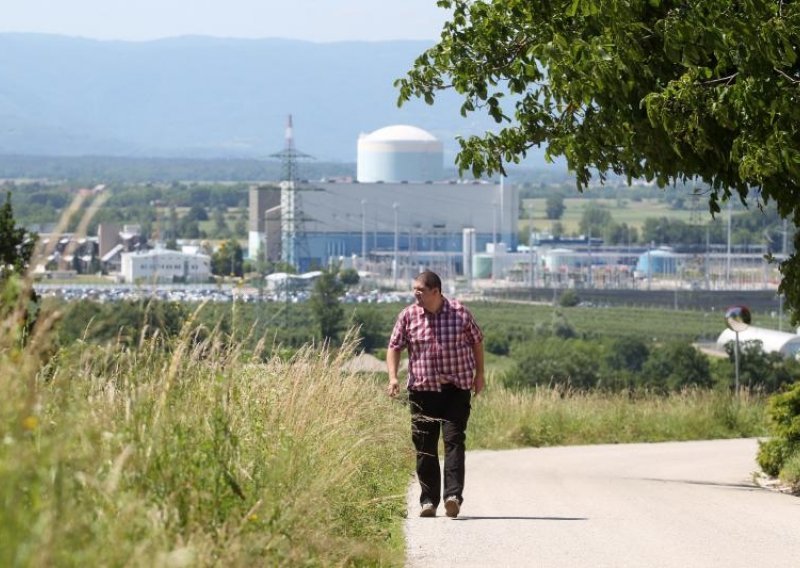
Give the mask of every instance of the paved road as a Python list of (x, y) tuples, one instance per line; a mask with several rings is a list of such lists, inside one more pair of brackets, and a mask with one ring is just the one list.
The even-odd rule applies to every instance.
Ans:
[(484, 451), (468, 452), (465, 501), (458, 519), (445, 518), (442, 507), (436, 519), (419, 519), (416, 484), (409, 491), (409, 516), (406, 525), (408, 567), (529, 567), (602, 568), (647, 567), (800, 568), (800, 498), (759, 488), (752, 481), (757, 443), (754, 439), (715, 441), (546, 448), (496, 452)]

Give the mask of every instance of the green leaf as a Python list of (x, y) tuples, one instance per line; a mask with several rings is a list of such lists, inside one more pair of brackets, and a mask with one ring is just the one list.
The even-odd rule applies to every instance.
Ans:
[(566, 13), (567, 17), (575, 17), (577, 13), (580, 6), (581, 0), (573, 0), (571, 5), (568, 9)]

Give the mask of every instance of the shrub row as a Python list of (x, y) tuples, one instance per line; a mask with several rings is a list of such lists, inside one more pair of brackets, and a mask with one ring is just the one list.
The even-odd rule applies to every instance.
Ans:
[[(735, 371), (732, 351), (728, 359), (710, 359), (686, 341), (672, 341), (664, 343), (649, 342), (638, 337), (618, 338), (594, 338), (562, 337), (555, 335), (541, 335), (536, 339), (513, 344), (509, 352), (516, 363), (503, 377), (504, 384), (513, 388), (553, 385), (584, 390), (599, 388), (613, 391), (643, 389), (654, 392), (676, 392), (688, 387), (711, 388), (732, 388), (735, 382)], [(740, 354), (740, 387), (763, 392), (774, 392), (800, 377), (800, 363), (792, 359), (784, 359), (775, 354), (765, 354), (758, 343), (747, 344)]]

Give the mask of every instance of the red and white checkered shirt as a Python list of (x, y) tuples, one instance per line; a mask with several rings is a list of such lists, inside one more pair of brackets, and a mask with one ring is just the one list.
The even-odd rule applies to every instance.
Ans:
[(459, 301), (443, 299), (442, 307), (438, 313), (433, 313), (416, 304), (408, 306), (399, 314), (388, 345), (389, 349), (400, 351), (407, 347), (409, 354), (409, 366), (407, 389), (417, 391), (441, 391), (443, 384), (450, 383), (459, 388), (467, 390), (472, 388), (476, 367), (473, 346), (483, 341), (483, 335), (470, 312)]

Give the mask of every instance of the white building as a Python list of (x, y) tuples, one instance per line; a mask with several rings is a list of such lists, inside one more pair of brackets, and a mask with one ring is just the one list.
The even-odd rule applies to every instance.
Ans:
[(443, 180), (443, 144), (428, 132), (420, 128), (408, 125), (394, 125), (385, 127), (368, 134), (362, 134), (358, 141), (357, 180), (361, 183), (426, 182)]
[[(797, 358), (800, 354), (800, 335), (764, 328), (753, 326), (749, 326), (744, 331), (738, 332), (740, 345), (749, 342), (759, 341), (762, 345), (762, 350), (766, 353), (778, 353), (785, 357), (793, 357)], [(726, 328), (720, 335), (717, 340), (717, 345), (722, 348), (728, 343), (735, 341), (736, 335), (734, 331)]]
[(149, 251), (122, 253), (121, 274), (124, 281), (129, 283), (142, 282), (207, 282), (211, 274), (210, 256), (202, 254), (191, 254), (165, 249), (154, 249)]

